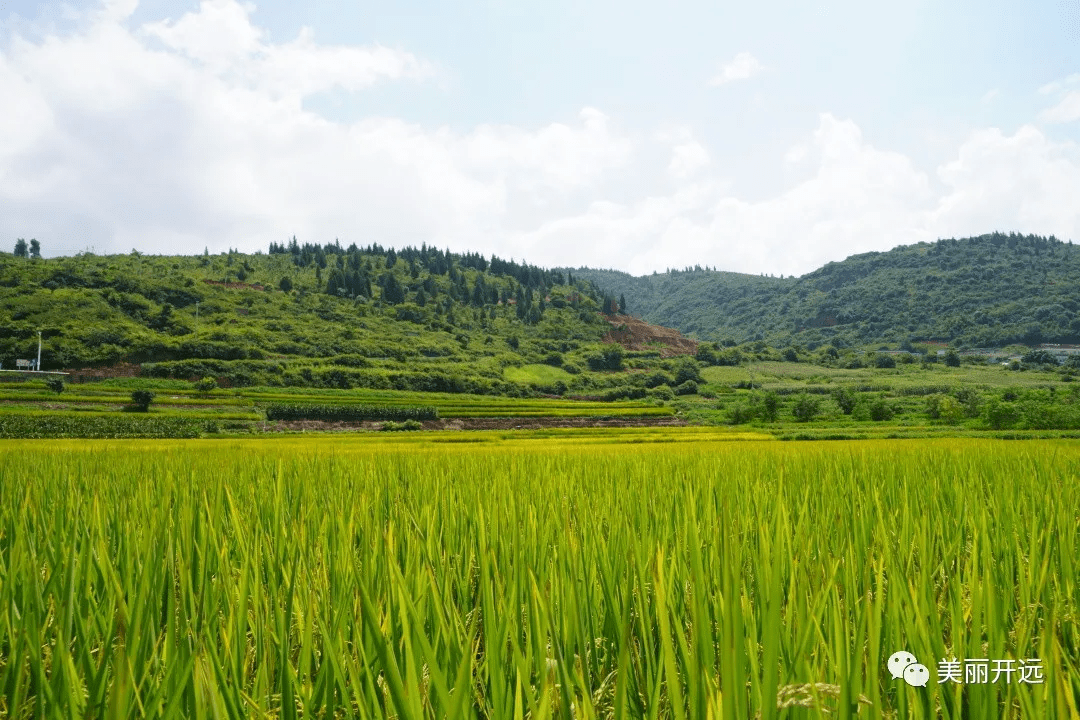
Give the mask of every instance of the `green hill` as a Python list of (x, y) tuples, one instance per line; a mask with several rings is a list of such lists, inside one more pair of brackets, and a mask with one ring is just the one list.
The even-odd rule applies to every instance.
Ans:
[[(600, 340), (610, 327), (599, 314), (601, 297), (588, 281), (569, 282), (563, 273), (474, 254), (457, 255), (424, 246), (396, 251), (377, 246), (301, 245), (294, 240), (287, 245), (272, 244), (269, 253), (189, 256), (93, 255), (49, 259), (0, 253), (0, 362), (12, 369), (15, 359), (35, 357), (39, 329), (43, 338), (43, 369), (66, 369), (138, 363), (144, 376), (167, 378), (214, 376), (234, 385), (291, 385), (509, 394), (564, 391), (567, 376), (576, 379), (601, 352)], [(545, 365), (559, 372), (528, 371), (533, 365)], [(506, 368), (524, 368), (507, 378)]]
[(613, 296), (625, 295), (628, 312), (648, 321), (675, 328), (698, 339), (720, 341), (764, 340), (777, 347), (797, 343), (811, 347), (832, 342), (837, 345), (900, 344), (925, 340), (951, 342), (976, 347), (993, 347), (1011, 344), (1080, 343), (1080, 248), (1053, 238), (996, 233), (973, 238), (943, 240), (853, 256), (797, 278), (774, 278), (693, 268), (639, 277), (611, 270), (576, 269), (573, 276), (591, 281)]

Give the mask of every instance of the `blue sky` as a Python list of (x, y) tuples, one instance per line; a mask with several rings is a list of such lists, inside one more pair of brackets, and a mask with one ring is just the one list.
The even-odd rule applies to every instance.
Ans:
[(173, 253), (262, 248), (295, 234), (303, 241), (441, 245), (553, 265), (613, 267), (639, 273), (697, 264), (753, 273), (800, 274), (851, 254), (935, 238), (1017, 230), (1080, 240), (1080, 2), (876, 3), (544, 2), (273, 2), (118, 0), (76, 6), (0, 0), (0, 92), (18, 110), (0, 119), (0, 238), (38, 237), (47, 256), (83, 251)]

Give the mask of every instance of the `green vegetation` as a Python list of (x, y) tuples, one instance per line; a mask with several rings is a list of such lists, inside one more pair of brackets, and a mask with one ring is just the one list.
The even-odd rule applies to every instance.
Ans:
[(156, 395), (153, 391), (146, 389), (132, 390), (131, 397), (131, 408), (141, 412), (147, 412)]
[(0, 438), (195, 438), (206, 432), (213, 432), (218, 429), (215, 425), (192, 418), (179, 417), (111, 416), (85, 416), (50, 414), (17, 414), (1, 413), (0, 418)]
[(1080, 248), (1051, 237), (996, 233), (975, 238), (942, 240), (849, 257), (797, 278), (778, 278), (723, 272), (695, 267), (638, 277), (615, 271), (572, 269), (573, 277), (594, 282), (608, 293), (625, 294), (632, 312), (650, 322), (674, 328), (699, 339), (738, 342), (763, 340), (779, 348), (798, 343), (810, 349), (832, 344), (839, 348), (885, 343), (899, 345), (932, 339), (972, 347), (1000, 347), (1012, 344), (1080, 343), (1080, 304), (1074, 290), (1080, 283)]
[[(1004, 327), (1021, 308), (1018, 292), (1035, 292), (1031, 273), (1046, 265), (1039, 303), (1053, 295), (1050, 311), (1032, 310), (1043, 330), (1024, 338), (1068, 339), (1063, 323), (1074, 323), (1067, 287), (1074, 250), (1052, 239), (995, 235), (963, 241), (945, 241), (850, 258), (797, 280), (723, 275), (707, 270), (667, 274), (605, 294), (591, 281), (605, 278), (582, 271), (563, 273), (472, 254), (456, 255), (426, 247), (401, 250), (273, 243), (268, 254), (171, 257), (126, 256), (58, 258), (0, 255), (0, 311), (9, 310), (13, 322), (0, 329), (0, 355), (26, 358), (41, 327), (47, 365), (106, 366), (138, 376), (89, 384), (77, 373), (48, 392), (35, 382), (0, 389), (0, 413), (38, 417), (128, 409), (213, 422), (227, 433), (278, 429), (266, 407), (278, 404), (356, 406), (335, 422), (350, 422), (360, 408), (435, 407), (443, 419), (670, 416), (693, 423), (750, 425), (781, 438), (840, 428), (877, 436), (1010, 431), (1072, 431), (1080, 429), (1079, 355), (1062, 364), (1050, 350), (1014, 345), (992, 356), (964, 351), (964, 338), (975, 318), (992, 318), (979, 327)], [(732, 335), (697, 345), (694, 356), (663, 357), (670, 349), (659, 343), (619, 344), (600, 342), (613, 327), (601, 313), (649, 305), (659, 290), (678, 300), (680, 276), (722, 277), (733, 304), (708, 313), (735, 325), (751, 318), (769, 339), (736, 343)], [(862, 307), (875, 318), (766, 333), (806, 310), (804, 301), (842, 318)], [(949, 320), (954, 345), (912, 340), (937, 336), (904, 319), (915, 313), (926, 327), (948, 320), (928, 311), (925, 302), (970, 320), (966, 326)], [(1017, 287), (999, 292), (981, 268), (1003, 268), (1018, 257), (1028, 260)], [(889, 282), (915, 287), (913, 276), (947, 278), (903, 302), (889, 294)], [(878, 312), (889, 306), (907, 335), (880, 334)], [(1009, 311), (974, 311), (1004, 298)], [(872, 350), (852, 345), (870, 338), (886, 342)], [(966, 257), (981, 262), (977, 274), (964, 264)]]
[[(4, 419), (3, 437), (124, 437), (124, 428), (130, 428), (132, 437), (191, 437), (200, 432), (246, 433), (282, 430), (278, 422), (305, 421), (358, 423), (385, 420), (463, 420), (505, 418), (639, 418), (672, 416), (673, 409), (644, 402), (625, 401), (619, 402), (539, 398), (524, 399), (458, 394), (362, 390), (347, 391), (306, 388), (251, 388), (204, 391), (201, 382), (190, 383), (167, 380), (119, 379), (104, 382), (80, 384), (60, 399), (39, 381), (0, 384), (0, 418)], [(144, 431), (145, 426), (123, 411), (135, 409), (156, 418), (184, 419), (183, 424), (145, 425), (151, 428), (176, 427), (179, 434), (170, 435), (162, 430)], [(147, 393), (155, 403), (145, 406), (134, 404), (135, 395), (145, 400)], [(82, 434), (80, 429), (89, 418), (98, 418)], [(114, 425), (108, 420), (123, 415), (127, 416)], [(143, 386), (133, 391), (127, 388), (133, 383)], [(37, 431), (34, 423), (46, 423)]]
[[(571, 281), (562, 273), (475, 254), (458, 255), (427, 247), (392, 250), (378, 246), (302, 245), (294, 241), (286, 245), (271, 244), (269, 254), (226, 253), (191, 257), (95, 256), (44, 259), (0, 253), (0, 315), (8, 319), (0, 330), (0, 358), (10, 367), (14, 358), (33, 356), (39, 329), (44, 340), (43, 367), (74, 369), (133, 364), (143, 377), (188, 380), (211, 379), (223, 386), (358, 388), (526, 396), (549, 393), (547, 385), (562, 381), (572, 393), (590, 394), (606, 385), (603, 376), (580, 372), (589, 357), (606, 351), (600, 341), (609, 326), (600, 313), (601, 294), (587, 282)], [(505, 370), (554, 363), (568, 370), (548, 383), (526, 375), (520, 382), (505, 379)]]
[(312, 404), (291, 404), (275, 403), (266, 406), (266, 416), (268, 420), (314, 420), (336, 422), (355, 422), (388, 420), (393, 421), (414, 421), (438, 419), (438, 410), (434, 407), (396, 407), (347, 404), (332, 405)]
[[(814, 444), (724, 441), (724, 430), (693, 428), (604, 433), (550, 432), (504, 440), (490, 433), (398, 434), (293, 440), (0, 443), (0, 715), (74, 717), (722, 718), (850, 716), (923, 718), (1065, 718), (1075, 715), (1080, 686), (1080, 628), (1076, 614), (1080, 448), (1075, 442), (895, 441)], [(907, 649), (934, 672), (939, 659), (1040, 659), (1045, 683), (948, 684), (914, 688), (889, 677), (885, 660), (897, 649)]]
[(554, 387), (558, 383), (563, 383), (564, 392), (569, 383), (573, 381), (574, 376), (565, 370), (561, 368), (543, 364), (531, 364), (518, 367), (507, 367), (504, 371), (505, 379), (514, 383)]

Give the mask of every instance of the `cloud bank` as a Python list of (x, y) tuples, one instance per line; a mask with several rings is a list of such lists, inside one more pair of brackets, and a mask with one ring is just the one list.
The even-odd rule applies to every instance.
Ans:
[[(1003, 229), (1080, 238), (1080, 154), (1072, 143), (1055, 141), (1036, 123), (1009, 134), (992, 128), (974, 130), (940, 168), (920, 169), (907, 156), (869, 144), (855, 120), (823, 113), (783, 160), (801, 178), (773, 196), (752, 202), (739, 197), (737, 178), (725, 176), (689, 126), (642, 133), (629, 130), (597, 108), (585, 107), (574, 117), (533, 127), (482, 124), (464, 133), (377, 115), (342, 123), (305, 109), (303, 99), (331, 89), (359, 93), (382, 83), (408, 83), (421, 92), (446, 92), (433, 87), (443, 70), (411, 51), (380, 46), (328, 46), (306, 29), (288, 42), (274, 43), (251, 20), (252, 7), (229, 0), (204, 0), (198, 10), (174, 19), (132, 26), (133, 0), (111, 0), (83, 18), (78, 30), (31, 39), (13, 35), (0, 52), (0, 95), (14, 112), (0, 113), (0, 243), (36, 236), (47, 255), (80, 252), (194, 253), (231, 247), (253, 251), (295, 235), (303, 241), (392, 245), (428, 243), (554, 265), (614, 267), (640, 273), (698, 264), (736, 271), (799, 274), (856, 252), (886, 249), (906, 243)], [(1039, 123), (1068, 123), (1080, 119), (1072, 77), (1043, 88), (1048, 104)], [(720, 73), (729, 80), (751, 76), (761, 65), (742, 53)]]

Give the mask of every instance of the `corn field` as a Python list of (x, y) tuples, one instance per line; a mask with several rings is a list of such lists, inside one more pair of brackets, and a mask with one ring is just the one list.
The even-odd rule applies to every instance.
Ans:
[[(614, 432), (602, 442), (581, 442), (580, 437), (492, 440), (462, 432), (417, 443), (355, 436), (219, 441), (0, 441), (0, 716), (12, 718), (575, 718), (1077, 718), (1080, 701), (1080, 624), (1076, 568), (1080, 530), (1080, 444), (1068, 441), (662, 442), (625, 442)], [(938, 682), (938, 662), (953, 658), (1040, 660), (1041, 682)], [(932, 671), (925, 688), (892, 678), (886, 660), (897, 650), (909, 651)]]

